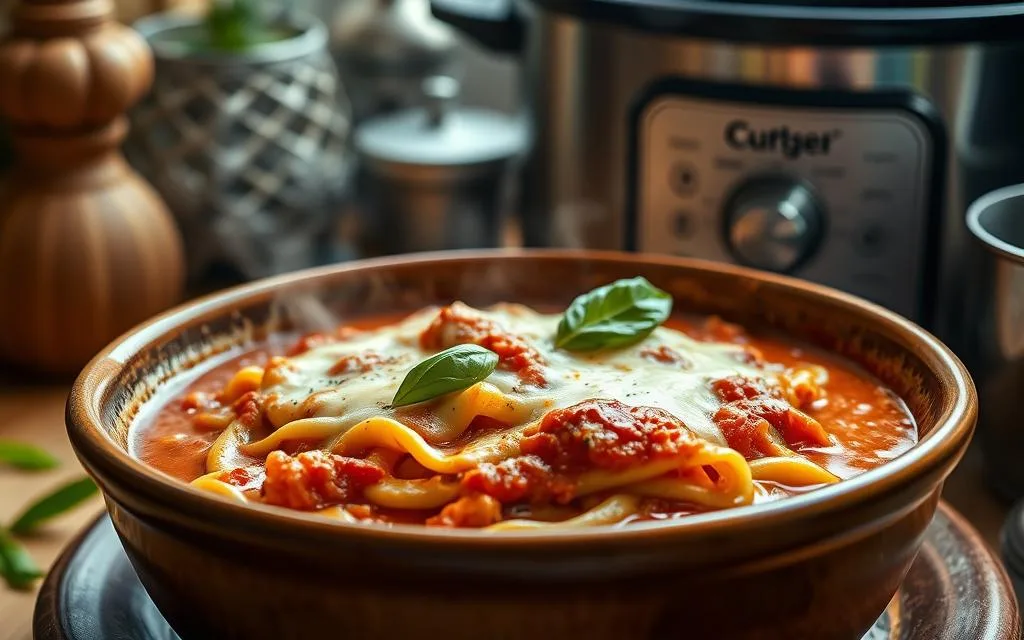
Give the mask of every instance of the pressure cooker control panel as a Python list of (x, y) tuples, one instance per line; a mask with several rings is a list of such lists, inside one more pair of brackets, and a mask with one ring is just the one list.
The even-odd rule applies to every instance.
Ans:
[(871, 299), (909, 317), (917, 318), (926, 284), (927, 253), (936, 220), (929, 210), (933, 183), (934, 140), (926, 121), (905, 107), (830, 105), (805, 106), (757, 104), (670, 94), (650, 99), (637, 116), (635, 136), (634, 213), (630, 221), (635, 250), (732, 262), (816, 281)]

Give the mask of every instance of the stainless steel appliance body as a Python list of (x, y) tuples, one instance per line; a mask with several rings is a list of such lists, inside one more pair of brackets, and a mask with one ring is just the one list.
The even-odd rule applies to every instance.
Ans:
[(914, 3), (917, 9), (892, 8), (893, 2), (767, 2), (620, 0), (523, 0), (508, 14), (493, 3), (472, 12), (456, 0), (434, 0), (435, 14), (492, 46), (518, 52), (523, 61), (524, 105), (533, 127), (523, 178), (521, 210), (526, 244), (619, 248), (677, 254), (740, 263), (804, 277), (867, 297), (930, 327), (956, 347), (965, 345), (962, 297), (969, 283), (972, 246), (962, 223), (966, 204), (988, 190), (1024, 179), (1024, 124), (1018, 114), (1024, 92), (1016, 78), (1024, 67), (1024, 44), (1012, 43), (1024, 23), (1024, 3)]

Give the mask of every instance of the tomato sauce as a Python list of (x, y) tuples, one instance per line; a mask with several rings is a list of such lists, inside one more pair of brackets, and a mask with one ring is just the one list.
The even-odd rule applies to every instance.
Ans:
[[(715, 381), (713, 388), (724, 404), (713, 418), (732, 447), (749, 459), (771, 454), (769, 437), (758, 431), (766, 423), (797, 445), (793, 450), (843, 479), (881, 465), (912, 447), (917, 441), (916, 427), (902, 401), (875, 379), (840, 358), (773, 336), (753, 335), (732, 324), (715, 319), (701, 322), (675, 317), (665, 325), (701, 340), (743, 344), (750, 359), (776, 371), (813, 364), (827, 371), (826, 393), (819, 397), (795, 389), (799, 409), (769, 394), (755, 382), (740, 380)], [(521, 456), (493, 464), (485, 463), (459, 478), (463, 495), (439, 510), (394, 510), (358, 505), (349, 511), (380, 522), (424, 522), (445, 526), (482, 526), (506, 518), (564, 519), (579, 511), (564, 506), (573, 499), (573, 484), (566, 473), (583, 468), (619, 469), (672, 452), (688, 443), (673, 436), (672, 416), (658, 409), (631, 407), (616, 402), (590, 402), (550, 412), (523, 440)], [(216, 424), (217, 411), (232, 405), (241, 420), (259, 421), (260, 417), (247, 409), (247, 394), (228, 401), (217, 396), (239, 370), (248, 366), (262, 367), (274, 356), (299, 353), (322, 344), (345, 339), (346, 334), (390, 323), (393, 317), (351, 325), (333, 333), (322, 333), (260, 346), (243, 353), (232, 353), (192, 378), (183, 392), (134, 430), (133, 453), (145, 463), (188, 482), (206, 473), (205, 457), (224, 424)], [(267, 482), (262, 489), (267, 502), (306, 510), (347, 501), (380, 476), (371, 463), (347, 458), (300, 454), (305, 443), (285, 443), (274, 461), (249, 460), (255, 468), (266, 464)], [(524, 340), (498, 332), (486, 321), (452, 306), (454, 312), (440, 315), (421, 336), (425, 347), (439, 349), (468, 340), (499, 354), (501, 368), (516, 372), (526, 383), (543, 387), (542, 356)], [(673, 519), (703, 510), (693, 505), (651, 499), (628, 521)], [(691, 366), (686, 355), (661, 347), (642, 352), (644, 358), (685, 369)], [(336, 364), (337, 372), (363, 371), (388, 357), (383, 353), (359, 358), (346, 358)], [(762, 481), (756, 501), (807, 491)], [(238, 469), (224, 481), (252, 490), (255, 477)], [(465, 438), (505, 426), (485, 418), (472, 425)], [(294, 482), (294, 472), (303, 466), (322, 483)], [(608, 425), (615, 438), (595, 437), (587, 425)], [(215, 416), (212, 425), (196, 419), (201, 414)]]

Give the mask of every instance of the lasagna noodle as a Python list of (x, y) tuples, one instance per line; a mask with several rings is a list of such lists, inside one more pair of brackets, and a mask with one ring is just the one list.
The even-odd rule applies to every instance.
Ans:
[[(678, 500), (686, 499), (700, 505), (716, 508), (749, 504), (754, 496), (750, 467), (740, 454), (730, 449), (699, 441), (699, 445), (677, 456), (654, 460), (622, 470), (595, 469), (582, 473), (576, 480), (576, 497), (622, 489), (633, 491), (634, 484), (638, 495)], [(451, 475), (472, 469), (484, 462), (497, 462), (520, 455), (519, 443), (525, 430), (532, 425), (524, 425), (499, 434), (491, 434), (475, 440), (456, 453), (448, 454), (428, 444), (412, 429), (392, 419), (380, 417), (366, 420), (345, 433), (331, 449), (335, 453), (349, 456), (376, 447), (394, 448), (408, 454), (422, 466), (438, 474)], [(447, 503), (457, 495), (457, 486), (436, 477), (424, 480), (401, 480), (390, 478), (368, 488), (364, 494), (379, 505), (399, 508), (427, 508)], [(718, 480), (708, 486), (695, 485), (687, 471), (700, 471), (706, 467), (713, 469)]]
[[(218, 395), (223, 402), (232, 401), (248, 391), (263, 389), (286, 421), (262, 439), (238, 419), (231, 421), (211, 446), (206, 458), (207, 474), (192, 482), (196, 488), (246, 503), (246, 492), (219, 479), (221, 473), (243, 464), (246, 458), (265, 459), (268, 454), (297, 441), (340, 455), (367, 459), (385, 470), (385, 478), (363, 489), (365, 502), (385, 508), (404, 510), (434, 510), (452, 502), (461, 495), (457, 476), (484, 463), (496, 463), (521, 455), (520, 443), (526, 430), (537, 425), (543, 413), (577, 400), (579, 384), (557, 381), (556, 386), (529, 397), (522, 396), (504, 381), (483, 382), (416, 408), (392, 409), (379, 395), (386, 388), (379, 377), (365, 386), (356, 379), (343, 391), (334, 388), (305, 391), (305, 383), (297, 379), (280, 395), (270, 378), (274, 368), (245, 367), (237, 372)], [(694, 428), (682, 427), (694, 444), (672, 457), (661, 457), (617, 470), (590, 468), (573, 477), (575, 497), (600, 496), (604, 501), (582, 514), (556, 521), (508, 520), (486, 528), (494, 531), (555, 526), (588, 526), (619, 522), (638, 512), (642, 501), (650, 498), (691, 504), (713, 510), (752, 504), (757, 482), (772, 482), (787, 486), (812, 486), (833, 483), (840, 479), (780, 442), (770, 442), (773, 456), (749, 461), (727, 445), (718, 430), (711, 433), (701, 420), (713, 406), (706, 404), (711, 395), (704, 389), (705, 399), (674, 405), (675, 415)], [(829, 372), (819, 365), (801, 365), (771, 376), (789, 405), (802, 409), (823, 396)], [(727, 364), (731, 346), (698, 343), (679, 335), (677, 345), (699, 364), (724, 375), (717, 367), (743, 367)], [(310, 371), (353, 355), (335, 345), (320, 354), (314, 350), (301, 357)], [(583, 385), (619, 384), (618, 376), (632, 375), (636, 362), (611, 362), (612, 374), (597, 372)], [(687, 397), (697, 386), (640, 386), (664, 397)], [(423, 477), (395, 477), (395, 466), (407, 456), (423, 468)], [(510, 427), (486, 433), (466, 435), (476, 418), (485, 417)], [(346, 521), (359, 521), (341, 504), (316, 512), (324, 517)], [(329, 394), (324, 403), (308, 402), (319, 394)], [(565, 379), (580, 380), (580, 372)]]
[(201, 476), (192, 482), (191, 485), (198, 489), (224, 497), (234, 502), (247, 503), (248, 500), (242, 491), (232, 485), (216, 479), (222, 472), (216, 471), (211, 473)]
[(415, 430), (391, 418), (381, 416), (365, 420), (345, 432), (326, 447), (331, 452), (345, 456), (355, 456), (371, 448), (381, 447), (398, 450), (408, 454), (422, 466), (438, 474), (456, 474), (473, 468), (483, 462), (495, 462), (518, 455), (522, 432), (530, 425), (524, 425), (499, 433), (485, 435), (471, 442), (457, 453), (448, 454), (426, 442)]
[[(505, 424), (514, 424), (530, 417), (529, 409), (519, 400), (503, 393), (491, 384), (481, 382), (458, 394), (437, 404), (433, 411), (436, 416), (443, 416), (444, 431), (438, 440), (442, 442), (454, 440), (461, 436), (477, 417), (487, 417)], [(375, 420), (388, 420), (400, 425), (395, 419), (384, 416), (373, 417), (351, 426), (343, 416), (332, 417), (315, 417), (296, 420), (282, 426), (264, 439), (238, 447), (242, 453), (256, 457), (264, 457), (287, 441), (320, 441), (328, 449), (336, 449), (350, 431), (372, 428)]]
[(364, 489), (364, 495), (369, 502), (379, 506), (397, 509), (433, 509), (438, 508), (456, 499), (459, 494), (459, 486), (457, 482), (448, 481), (438, 476), (424, 479), (407, 480), (387, 477), (379, 482)]
[(514, 519), (503, 521), (483, 528), (487, 531), (506, 531), (540, 529), (553, 527), (564, 528), (579, 528), (595, 526), (616, 524), (640, 512), (640, 498), (626, 494), (617, 494), (608, 498), (596, 506), (580, 515), (563, 521), (550, 522), (522, 519)]
[(206, 460), (206, 468), (209, 473), (217, 473), (233, 468), (238, 457), (237, 453), (242, 445), (242, 434), (247, 432), (247, 428), (238, 420), (232, 420), (216, 439), (207, 453)]
[[(363, 421), (338, 434), (337, 418), (315, 418), (300, 420), (286, 425), (267, 438), (251, 444), (236, 445), (244, 454), (261, 456), (272, 451), (288, 440), (327, 440), (323, 448), (340, 455), (359, 456), (372, 451), (371, 459), (385, 456), (382, 466), (390, 471), (398, 456), (382, 453), (390, 451), (409, 455), (421, 466), (437, 475), (420, 479), (399, 479), (390, 475), (363, 490), (365, 497), (371, 504), (394, 509), (434, 509), (449, 503), (460, 495), (458, 483), (444, 478), (472, 469), (484, 462), (496, 463), (520, 454), (519, 443), (524, 433), (534, 422), (477, 438), (455, 452), (449, 453), (428, 443), (417, 431), (390, 417), (378, 416)], [(704, 442), (698, 438), (699, 446), (679, 456), (652, 461), (622, 470), (595, 469), (583, 472), (576, 480), (576, 496), (618, 491), (636, 497), (656, 498), (689, 503), (715, 509), (740, 506), (752, 503), (755, 480), (768, 480), (791, 486), (808, 486), (834, 482), (839, 479), (807, 459), (794, 454), (748, 462), (734, 450)], [(459, 394), (466, 402), (451, 401), (465, 429), (476, 415), (489, 415), (499, 420), (522, 408), (489, 385), (477, 385), (483, 392)], [(240, 441), (238, 430), (245, 428), (236, 421), (229, 426), (211, 449), (208, 461), (210, 474), (195, 481), (196, 486), (237, 500), (245, 498), (238, 490), (212, 477), (216, 473), (230, 468), (232, 444)], [(702, 470), (707, 467), (714, 470), (717, 479), (713, 483)], [(694, 481), (692, 470), (704, 475), (705, 482)]]
[(809, 486), (835, 483), (841, 479), (812, 461), (798, 455), (778, 457), (768, 457), (750, 461), (749, 465), (753, 479), (759, 481), (770, 481), (789, 486)]

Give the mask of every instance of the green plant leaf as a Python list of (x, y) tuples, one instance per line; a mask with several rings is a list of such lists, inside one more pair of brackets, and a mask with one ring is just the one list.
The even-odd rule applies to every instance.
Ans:
[(59, 467), (59, 461), (49, 453), (33, 445), (25, 443), (0, 439), (0, 464), (5, 464), (22, 470), (45, 470)]
[(43, 572), (34, 561), (25, 548), (6, 531), (0, 529), (0, 575), (11, 588), (22, 590), (30, 589), (36, 580), (42, 576)]
[(215, 0), (210, 6), (205, 22), (209, 43), (212, 48), (230, 52), (240, 52), (262, 43), (276, 40), (269, 36), (269, 30), (255, 0)]
[(655, 287), (642, 276), (630, 279), (622, 279), (577, 297), (566, 310), (558, 326), (555, 341), (556, 347), (572, 351), (590, 351), (628, 346), (645, 338), (671, 315), (673, 300), (671, 295)]
[(401, 384), (392, 401), (392, 407), (398, 407), (418, 403), (449, 393), (464, 389), (487, 378), (495, 369), (499, 360), (497, 354), (485, 348), (471, 344), (455, 346), (432, 356), (411, 369)]
[(96, 493), (97, 488), (90, 478), (83, 478), (64, 485), (47, 495), (41, 498), (24, 510), (11, 526), (10, 531), (16, 534), (23, 534), (31, 531), (43, 523), (75, 507)]

